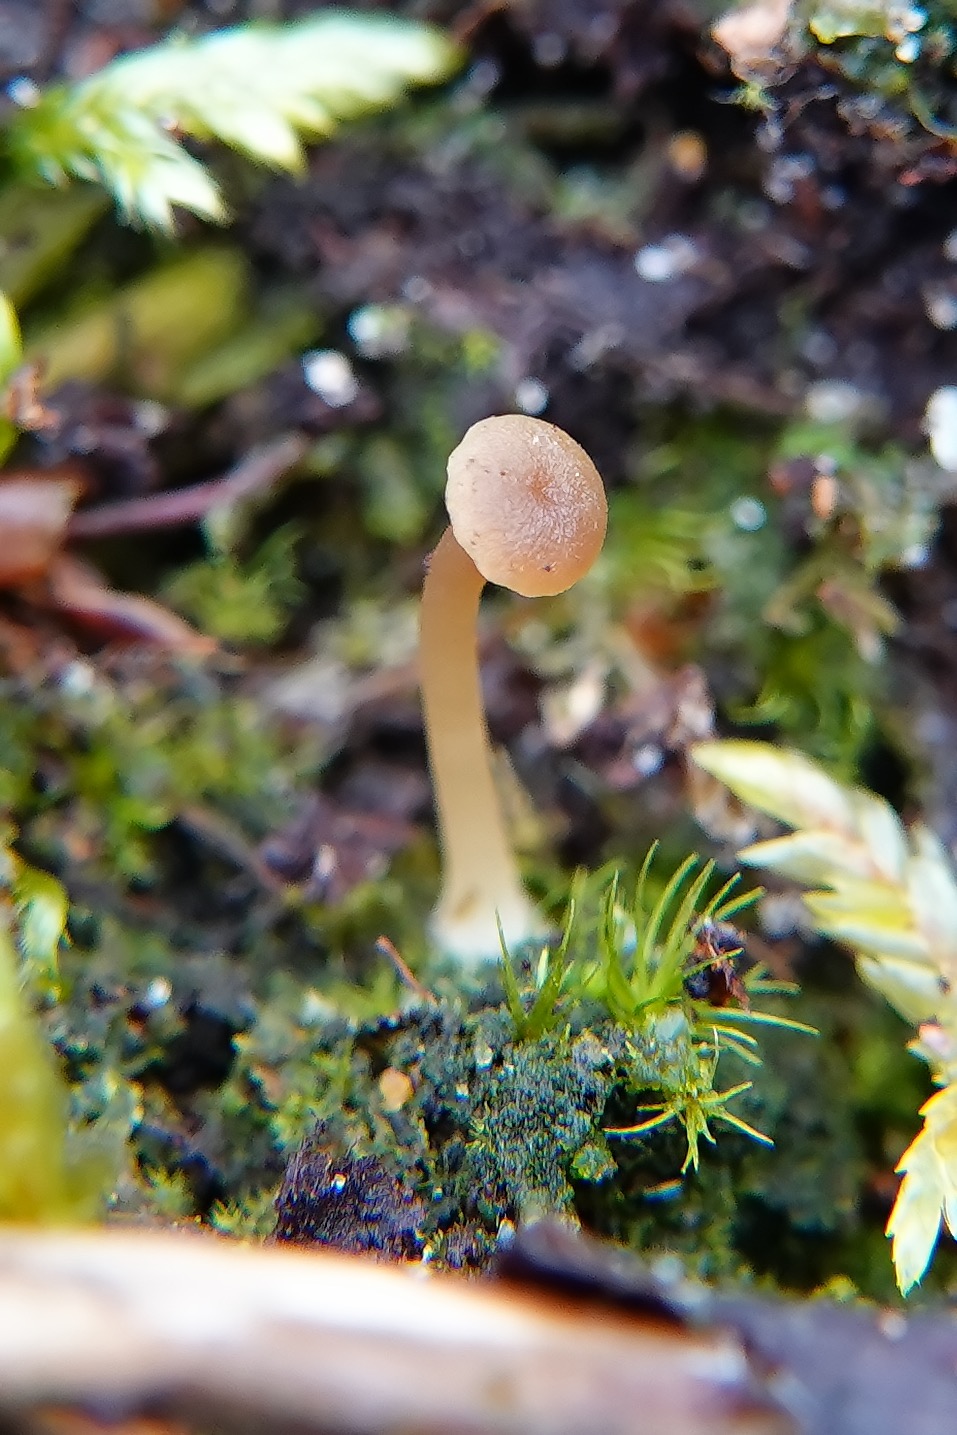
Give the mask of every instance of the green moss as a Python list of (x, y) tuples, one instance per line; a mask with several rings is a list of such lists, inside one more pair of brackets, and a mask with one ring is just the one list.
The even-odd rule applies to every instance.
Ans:
[(197, 623), (202, 630), (226, 642), (238, 644), (267, 644), (276, 640), (287, 627), (290, 610), (302, 596), (303, 588), (297, 575), (296, 550), (302, 534), (297, 527), (288, 525), (275, 531), (247, 563), (228, 553), (215, 553), (207, 559), (180, 569), (166, 586), (165, 595), (169, 602)]
[[(700, 419), (659, 410), (648, 415), (640, 445), (630, 457), (628, 484), (612, 495), (612, 519), (600, 583), (613, 610), (634, 611), (638, 627), (649, 612), (670, 632), (682, 658), (693, 658), (712, 674), (726, 712), (736, 723), (770, 726), (852, 778), (869, 743), (889, 720), (890, 704), (884, 650), (900, 619), (880, 586), (887, 572), (921, 563), (938, 525), (941, 491), (932, 467), (912, 461), (897, 445), (873, 445), (849, 426), (798, 419), (754, 431), (732, 414)], [(815, 499), (810, 486), (816, 477), (830, 488)], [(789, 464), (809, 474), (791, 478)]]
[(492, 1010), (463, 1025), (448, 1046), (424, 1051), (416, 1068), (424, 1081), (415, 1098), (427, 1128), (444, 1134), (441, 1146), (427, 1154), (434, 1191), (452, 1202), (457, 1220), (479, 1221), (493, 1234), (503, 1220), (529, 1219), (570, 1209), (573, 1193), (569, 1178), (572, 1166), (584, 1150), (606, 1149), (599, 1120), (612, 1082), (614, 1065), (611, 1051), (590, 1032), (575, 1038), (551, 1033), (535, 1043), (516, 1044), (506, 1039), (509, 1024), (504, 1012)]
[[(926, 4), (892, 5), (871, 0), (810, 0), (795, 9), (790, 37), (793, 58), (811, 57), (841, 82), (840, 107), (853, 126), (873, 126), (881, 141), (902, 145), (925, 132), (951, 138), (956, 117), (950, 80), (957, 39), (952, 6), (945, 0), (929, 0)], [(763, 92), (773, 105), (773, 87)]]
[[(0, 1136), (27, 1143), (37, 1187), (8, 1197), (49, 1213), (90, 1208), (73, 1184), (75, 1142), (100, 1152), (96, 1190), (123, 1211), (206, 1221), (231, 1234), (265, 1236), (285, 1163), (307, 1136), (377, 1163), (424, 1207), (423, 1239), (437, 1259), (452, 1260), (460, 1240), (482, 1260), (503, 1223), (555, 1211), (643, 1250), (677, 1252), (702, 1273), (807, 1285), (842, 1273), (873, 1294), (891, 1285), (879, 1193), (906, 1141), (919, 1083), (892, 1034), (846, 1013), (833, 991), (796, 1006), (824, 1035), (762, 1034), (763, 1068), (729, 1015), (685, 993), (695, 902), (652, 924), (667, 877), (652, 873), (644, 905), (598, 901), (607, 873), (583, 894), (575, 938), (537, 965), (522, 958), (468, 986), (431, 962), (422, 924), (435, 885), (435, 846), (425, 834), (382, 878), (360, 884), (334, 907), (269, 877), (256, 846), (319, 781), (328, 754), (318, 726), (272, 724), (263, 697), (269, 659), (241, 649), (302, 642), (306, 623), (322, 622), (314, 642), (329, 670), (330, 729), (348, 722), (351, 677), (409, 663), (414, 650), (416, 573), (441, 523), (446, 456), (479, 407), (511, 403), (522, 361), (548, 381), (557, 417), (573, 392), (596, 397), (576, 412), (587, 429), (600, 402), (630, 441), (611, 453), (612, 522), (602, 570), (579, 592), (526, 618), (507, 598), (499, 606), (547, 686), (558, 668), (608, 667), (610, 696), (636, 688), (632, 637), (648, 613), (674, 637), (667, 659), (704, 665), (725, 719), (775, 728), (852, 776), (888, 709), (881, 645), (897, 619), (878, 585), (885, 570), (908, 564), (932, 536), (941, 495), (900, 449), (837, 426), (696, 407), (710, 392), (707, 354), (689, 406), (632, 405), (658, 370), (627, 343), (579, 375), (573, 330), (525, 329), (484, 283), (459, 333), (441, 333), (420, 317), (431, 301), (367, 303), (355, 288), (328, 314), (263, 273), (282, 252), (261, 212), (250, 266), (236, 247), (201, 248), (168, 262), (104, 225), (53, 290), (53, 274), (103, 212), (95, 194), (33, 195), (8, 187), (0, 197), (0, 276), (25, 304), (44, 291), (53, 308), (27, 316), (55, 376), (105, 376), (153, 399), (199, 406), (229, 398), (341, 323), (376, 424), (348, 423), (314, 445), (307, 502), (286, 493), (242, 537), (198, 560), (188, 537), (107, 543), (93, 555), (112, 580), (159, 593), (236, 650), (197, 668), (138, 653), (51, 661), (0, 688), (0, 810), (17, 820), (21, 852), (51, 872), (20, 866), (13, 906), (19, 957)], [(476, 176), (475, 195), (496, 202), (488, 255), (497, 271), (532, 275), (538, 260), (509, 237), (536, 225), (536, 248), (600, 263), (604, 234), (624, 257), (662, 222), (707, 228), (753, 201), (754, 156), (714, 146), (704, 93), (671, 115), (665, 86), (629, 105), (485, 102), (470, 80), (456, 93), (355, 135), (356, 210), (341, 226), (350, 241), (370, 206), (361, 184), (399, 170)], [(930, 6), (906, 60), (883, 7), (838, 2), (795, 10), (801, 85), (822, 83), (852, 126), (892, 145), (952, 124), (953, 19), (947, 6)], [(264, 422), (259, 395), (243, 395), (200, 426), (194, 414), (172, 422), (156, 452), (176, 482), (190, 444), (204, 465), (237, 417), (240, 444)], [(670, 133), (693, 115), (710, 156), (705, 173), (659, 211), (657, 197), (678, 183), (647, 133)], [(800, 349), (811, 300), (797, 298), (747, 361), (755, 374), (784, 373)], [(827, 456), (837, 488), (833, 511), (774, 483), (782, 465)], [(439, 1000), (412, 1003), (373, 946), (387, 930)], [(635, 803), (609, 800), (597, 782), (594, 806), (624, 867)], [(452, 294), (470, 261), (428, 224), (430, 279), (451, 259)], [(573, 754), (542, 753), (543, 779), (588, 783)], [(534, 882), (561, 907), (566, 885), (551, 856), (538, 859)], [(675, 40), (666, 21), (653, 42), (692, 79), (686, 33)], [(66, 912), (54, 870), (70, 887), (72, 949), (60, 941)], [(674, 830), (661, 833), (677, 864), (687, 848)], [(715, 311), (697, 310), (687, 334), (706, 329)], [(544, 156), (572, 151), (583, 161), (563, 168)], [(773, 109), (774, 86), (750, 97)], [(387, 740), (412, 748), (411, 728)], [(575, 64), (553, 77), (574, 85)]]
[(0, 694), (0, 738), (5, 750), (5, 798), (20, 824), (24, 841), (57, 867), (76, 861), (88, 870), (99, 870), (108, 881), (147, 880), (158, 875), (156, 834), (194, 803), (208, 802), (229, 817), (251, 821), (257, 831), (280, 816), (294, 774), (313, 761), (305, 744), (298, 754), (283, 754), (278, 732), (265, 725), (257, 705), (220, 685), (213, 674), (148, 660), (136, 672), (136, 662), (118, 683), (79, 658), (61, 673), (59, 680), (33, 690), (8, 681)]
[[(701, 1275), (731, 1277), (749, 1272), (804, 1287), (843, 1269), (865, 1290), (881, 1289), (882, 1267), (858, 1203), (871, 1161), (886, 1170), (887, 1153), (871, 1154), (880, 1123), (879, 1038), (860, 1017), (873, 1011), (858, 992), (841, 1029), (828, 1025), (824, 1044), (797, 1033), (767, 1033), (765, 1066), (748, 1070), (754, 1084), (737, 1097), (732, 1113), (775, 1138), (774, 1150), (762, 1150), (718, 1117), (715, 1147), (702, 1145), (697, 1171), (687, 1166), (689, 1136), (679, 1120), (647, 1123), (647, 1105), (685, 1097), (693, 1084), (701, 1101), (737, 1080), (744, 1069), (730, 1046), (715, 1071), (704, 1033), (729, 1015), (688, 1001), (678, 964), (674, 984), (659, 988), (659, 1013), (612, 1021), (593, 972), (599, 921), (580, 886), (579, 948), (570, 943), (565, 954), (581, 977), (566, 985), (540, 1034), (520, 1040), (495, 972), (467, 989), (437, 969), (432, 977), (438, 1000), (400, 1004), (395, 975), (384, 963), (361, 985), (330, 978), (312, 986), (282, 969), (280, 951), (267, 931), (261, 952), (272, 956), (260, 969), (223, 957), (176, 952), (162, 937), (108, 917), (88, 926), (75, 914), (76, 944), (60, 955), (60, 1000), (45, 1009), (42, 1024), (66, 1064), (73, 1124), (113, 1160), (100, 1166), (96, 1189), (121, 1210), (180, 1220), (201, 1216), (228, 1233), (261, 1237), (271, 1229), (271, 1206), (290, 1156), (313, 1131), (333, 1158), (371, 1157), (422, 1204), (421, 1239), (437, 1261), (484, 1261), (503, 1223), (556, 1212), (641, 1250), (676, 1253)], [(206, 1078), (184, 1079), (183, 1055), (198, 1018), (220, 1029), (224, 1064)], [(513, 973), (523, 1010), (533, 1007), (536, 976), (518, 964)], [(55, 1100), (57, 1150), (64, 1152), (66, 1091)], [(615, 918), (619, 959), (628, 958), (629, 926)], [(671, 927), (659, 923), (655, 961), (660, 965)], [(826, 1025), (834, 1003), (818, 1001), (809, 1011)], [(648, 1128), (622, 1139), (607, 1132), (644, 1123)], [(52, 1128), (30, 1108), (33, 1136)], [(658, 880), (651, 912), (666, 890)], [(196, 1050), (210, 1052), (209, 1032)], [(40, 1043), (43, 1069), (51, 1057)]]

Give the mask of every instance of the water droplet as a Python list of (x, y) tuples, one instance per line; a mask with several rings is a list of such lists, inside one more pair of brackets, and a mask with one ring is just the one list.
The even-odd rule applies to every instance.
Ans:
[(334, 350), (316, 350), (305, 354), (301, 360), (305, 381), (309, 388), (333, 408), (345, 407), (357, 398), (360, 390), (359, 383), (346, 355)]

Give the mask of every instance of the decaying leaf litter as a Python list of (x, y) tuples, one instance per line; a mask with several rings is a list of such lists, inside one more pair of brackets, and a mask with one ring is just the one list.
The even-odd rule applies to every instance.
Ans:
[[(650, 1030), (642, 1007), (603, 1002), (591, 960), (604, 930), (605, 973), (632, 960), (628, 893), (653, 841), (652, 898), (690, 852), (713, 852), (726, 876), (755, 824), (685, 759), (692, 744), (731, 731), (805, 751), (953, 841), (949, 394), (957, 310), (946, 74), (952, 22), (843, 9), (840, 28), (779, 9), (780, 30), (756, 53), (691, 5), (548, 6), (430, 13), (462, 47), (449, 79), (385, 114), (344, 124), (293, 182), (205, 146), (232, 222), (219, 231), (178, 211), (175, 241), (118, 224), (101, 188), (24, 186), (30, 145), (11, 143), (0, 213), (2, 282), (23, 325), (22, 357), (11, 326), (8, 470), (0, 481), (3, 546), (3, 804), (11, 845), (6, 878), (31, 997), (71, 1085), (70, 1152), (49, 1106), (50, 1192), (114, 1188), (114, 1216), (135, 1211), (266, 1234), (287, 1161), (306, 1135), (317, 1153), (310, 1223), (323, 1235), (321, 1171), (352, 1161), (382, 1208), (365, 1244), (412, 1249), (451, 1264), (483, 1264), (503, 1224), (558, 1210), (641, 1251), (676, 1251), (701, 1274), (891, 1298), (894, 1278), (883, 1230), (897, 1191), (893, 1173), (932, 1090), (902, 1028), (857, 983), (841, 950), (815, 941), (790, 888), (777, 882), (746, 922), (748, 955), (802, 993), (760, 1004), (819, 1032), (760, 1031), (761, 1067), (728, 1050), (711, 1070), (726, 1012), (688, 1008), (681, 977)], [(422, 929), (438, 883), (416, 674), (416, 612), (423, 560), (440, 532), (444, 460), (470, 422), (516, 408), (561, 424), (594, 456), (610, 490), (611, 516), (604, 564), (588, 586), (540, 611), (500, 596), (485, 600), (482, 648), (488, 717), (530, 886), (560, 925), (575, 867), (583, 869), (568, 967), (516, 968), (519, 985), (556, 998), (529, 1041), (494, 967), (478, 990), (430, 967)], [(161, 39), (173, 20), (192, 37), (221, 23), (199, 6), (113, 28), (51, 8), (21, 26), (7, 58), (13, 128), (30, 120), (31, 84), (96, 75), (117, 52)], [(23, 880), (47, 871), (60, 877), (71, 900), (64, 946), (55, 915), (35, 949), (23, 941)], [(700, 1103), (747, 1084), (730, 1110), (741, 1123), (683, 1171)], [(383, 933), (426, 986), (409, 990), (375, 941)], [(945, 1240), (923, 1290), (948, 1290), (954, 1258)], [(684, 912), (674, 952), (691, 952), (694, 913)]]

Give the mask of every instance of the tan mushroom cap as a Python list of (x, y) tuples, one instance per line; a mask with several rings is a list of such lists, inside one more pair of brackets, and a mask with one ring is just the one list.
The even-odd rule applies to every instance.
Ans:
[(602, 480), (587, 453), (563, 431), (548, 422), (521, 415), (490, 417), (472, 426), (449, 458), (446, 503), (455, 537), (485, 579), (529, 597), (555, 595), (574, 584), (591, 567), (603, 544), (607, 520), (607, 505)]

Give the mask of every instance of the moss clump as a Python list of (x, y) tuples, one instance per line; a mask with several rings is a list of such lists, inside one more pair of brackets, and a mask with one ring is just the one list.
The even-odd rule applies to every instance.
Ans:
[(251, 560), (245, 563), (228, 552), (214, 552), (210, 557), (181, 569), (165, 588), (170, 603), (196, 622), (202, 630), (230, 643), (255, 645), (271, 643), (281, 636), (289, 622), (289, 611), (302, 595), (302, 585), (296, 574), (296, 546), (301, 536), (294, 526), (276, 530), (261, 546)]
[[(415, 1093), (415, 1110), (425, 1142), (423, 1159), (433, 1200), (457, 1220), (477, 1222), (493, 1234), (503, 1220), (526, 1219), (549, 1212), (569, 1212), (574, 1197), (570, 1177), (583, 1152), (606, 1149), (599, 1122), (614, 1076), (614, 1051), (593, 1033), (549, 1033), (533, 1043), (515, 1043), (507, 1010), (492, 1005), (460, 1020), (449, 1012), (442, 1023), (443, 1039), (428, 1044), (405, 1035), (389, 1050), (390, 1063), (409, 1073)], [(612, 1169), (609, 1157), (602, 1170)]]

